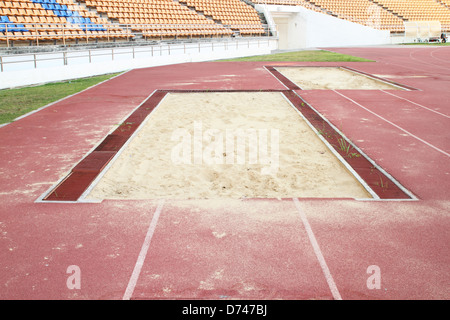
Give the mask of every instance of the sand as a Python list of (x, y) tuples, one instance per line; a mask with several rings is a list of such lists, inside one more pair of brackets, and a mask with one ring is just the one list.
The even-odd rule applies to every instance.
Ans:
[[(297, 112), (286, 100), (282, 94), (276, 92), (226, 93), (170, 93), (150, 115), (130, 142), (87, 196), (86, 199), (152, 199), (161, 198), (184, 199), (263, 198), (317, 197), (324, 198), (371, 198), (367, 192), (358, 181), (331, 152)], [(226, 133), (238, 129), (257, 129), (257, 141), (264, 142), (262, 133), (267, 132), (267, 157), (248, 158), (258, 144), (256, 140), (246, 144), (244, 161), (232, 156), (232, 151), (238, 154), (238, 149), (226, 149)], [(209, 129), (215, 129), (213, 137), (207, 135)], [(263, 143), (257, 150), (265, 150)], [(191, 150), (183, 149), (187, 144)], [(267, 158), (271, 163), (263, 162)], [(224, 141), (221, 149), (220, 141)], [(204, 135), (199, 135), (200, 129)]]
[(342, 90), (346, 89), (369, 90), (398, 90), (399, 88), (384, 82), (347, 70), (337, 67), (277, 67), (276, 69), (299, 87), (305, 90), (312, 90), (316, 89), (329, 90)]

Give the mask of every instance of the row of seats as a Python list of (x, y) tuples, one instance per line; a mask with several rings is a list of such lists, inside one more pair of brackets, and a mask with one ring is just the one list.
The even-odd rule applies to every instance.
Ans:
[(124, 39), (132, 36), (128, 32), (93, 13), (75, 3), (73, 0), (16, 0), (12, 1), (0, 1), (0, 14), (2, 18), (2, 24), (0, 24), (0, 41), (9, 43), (12, 41), (33, 41), (37, 43), (44, 41), (76, 41), (105, 40)]
[(446, 7), (440, 3), (434, 0), (408, 0), (407, 2), (403, 1), (393, 0), (375, 0), (373, 1), (385, 7), (389, 8), (393, 12), (403, 17), (406, 21), (439, 21), (445, 25), (450, 25), (450, 9)]
[(252, 7), (239, 0), (179, 0), (179, 2), (191, 7), (207, 16), (209, 16), (213, 19), (220, 22), (221, 24), (229, 26), (233, 30), (238, 31), (240, 34), (245, 35), (264, 34), (264, 29), (260, 19), (256, 10)]
[(404, 30), (403, 20), (390, 12), (375, 4), (370, 0), (346, 0), (344, 6), (341, 0), (311, 0), (312, 3), (335, 14), (340, 18), (351, 21), (370, 26), (384, 30), (389, 30), (393, 32), (403, 32)]
[(8, 16), (0, 16), (0, 32), (24, 32), (28, 32), (29, 30), (22, 24), (15, 24), (11, 21), (9, 20)]
[[(214, 22), (202, 15), (173, 0), (98, 0), (81, 0), (85, 2), (87, 7), (94, 9), (100, 14), (108, 17), (111, 21), (115, 21), (121, 24), (132, 24), (132, 31), (142, 32), (143, 36), (147, 38), (188, 37), (230, 36), (233, 34), (232, 30)], [(160, 24), (167, 27), (160, 29)]]
[[(82, 6), (74, 0), (0, 0), (0, 41), (34, 41), (38, 43), (44, 41), (97, 40), (128, 39), (134, 37), (132, 31), (140, 31), (145, 38), (181, 37), (232, 36), (234, 33), (232, 29), (214, 21), (176, 1), (170, 0), (80, 0), (87, 6)], [(249, 22), (246, 18), (247, 13), (244, 9), (232, 17), (241, 19), (228, 21), (248, 26)], [(259, 29), (261, 21), (251, 20)], [(257, 28), (249, 30), (248, 34), (254, 33)], [(244, 4), (246, 10), (251, 7)]]

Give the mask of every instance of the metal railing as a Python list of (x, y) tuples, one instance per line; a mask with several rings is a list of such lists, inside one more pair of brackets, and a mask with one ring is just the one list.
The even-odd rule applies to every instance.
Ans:
[(208, 39), (193, 41), (161, 42), (149, 45), (141, 46), (133, 46), (89, 49), (83, 50), (68, 50), (53, 52), (31, 53), (8, 55), (0, 55), (0, 72), (16, 70), (13, 67), (6, 70), (8, 66), (19, 65), (23, 65), (15, 68), (22, 70), (38, 69), (38, 68), (73, 65), (77, 63), (90, 63), (120, 60), (122, 55), (124, 59), (129, 59), (148, 58), (162, 56), (169, 56), (178, 54), (210, 52), (236, 50), (254, 47), (261, 48), (270, 46), (275, 37), (240, 37), (238, 38)]

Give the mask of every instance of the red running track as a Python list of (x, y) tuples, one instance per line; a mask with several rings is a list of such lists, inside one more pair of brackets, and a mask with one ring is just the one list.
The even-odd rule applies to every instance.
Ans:
[[(194, 63), (133, 70), (0, 128), (1, 153), (0, 162), (0, 240), (0, 299), (279, 299), (449, 299), (449, 164), (450, 140), (447, 131), (450, 113), (448, 83), (450, 79), (450, 48), (342, 48), (334, 50), (372, 59), (377, 62), (351, 63), (286, 63), (292, 65), (316, 65), (347, 66), (419, 89), (415, 91), (295, 91), (306, 101), (329, 120), (369, 156), (418, 197), (419, 201), (360, 201), (345, 199), (232, 200), (221, 203), (210, 201), (104, 201), (100, 203), (40, 203), (34, 202), (64, 176), (113, 129), (156, 89), (171, 90), (207, 89), (212, 90), (287, 90), (264, 66), (275, 63), (249, 62), (230, 63), (226, 62)], [(65, 272), (70, 265), (77, 265), (81, 271), (81, 289), (69, 289), (66, 284), (69, 275)], [(367, 268), (373, 265), (380, 267), (381, 289), (369, 289)]]

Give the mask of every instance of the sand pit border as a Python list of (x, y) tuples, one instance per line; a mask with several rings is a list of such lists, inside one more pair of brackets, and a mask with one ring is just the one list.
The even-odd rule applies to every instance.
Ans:
[[(418, 91), (419, 89), (409, 86), (400, 83), (392, 80), (382, 78), (347, 66), (316, 66), (294, 65), (272, 65), (263, 67), (284, 85), (287, 89), (292, 90), (308, 90), (304, 89), (281, 72), (276, 68), (317, 68), (333, 68), (340, 69), (357, 74), (364, 77), (386, 84), (394, 88), (407, 91)], [(364, 89), (340, 89), (343, 90), (366, 90)], [(321, 90), (329, 90), (327, 89), (318, 89)]]
[[(74, 166), (70, 172), (34, 202), (82, 203), (99, 201), (86, 200), (85, 197), (106, 172), (115, 160), (147, 120), (151, 118), (151, 112), (157, 108), (164, 99), (168, 93), (237, 92), (280, 92), (290, 104), (301, 116), (326, 145), (374, 198), (356, 200), (418, 200), (415, 196), (388, 173), (380, 167), (316, 110), (305, 101), (295, 91), (289, 90), (282, 91), (277, 90), (155, 90), (132, 112), (125, 118), (122, 124), (130, 123), (128, 126), (115, 128), (78, 163)], [(336, 139), (344, 139), (360, 156), (348, 159), (336, 146)], [(114, 151), (100, 149), (111, 136), (122, 137), (120, 147)], [(113, 156), (107, 157), (102, 154), (102, 159), (98, 160), (94, 157), (94, 161), (87, 161), (94, 154), (101, 152), (115, 152)], [(325, 127), (331, 133), (330, 137), (321, 135), (318, 131)], [(388, 187), (379, 184), (380, 180), (388, 183)], [(76, 168), (83, 168), (83, 172), (77, 172)], [(80, 175), (85, 174), (80, 179)]]
[[(391, 175), (381, 167), (348, 138), (344, 134), (298, 94), (294, 91), (285, 92), (285, 96), (298, 111), (308, 124), (316, 133), (320, 138), (341, 161), (351, 171), (354, 175), (372, 195), (376, 194), (373, 199), (356, 199), (365, 201), (384, 200), (391, 201), (398, 200), (400, 201), (411, 200), (415, 201), (419, 199)], [(343, 138), (351, 147), (355, 151), (362, 156), (359, 158), (348, 158), (343, 151), (338, 149), (334, 143), (336, 140)], [(380, 178), (385, 181), (392, 182), (394, 186), (383, 187), (378, 184)], [(320, 134), (318, 130), (322, 130), (325, 126), (332, 134), (328, 135)], [(310, 112), (304, 112), (309, 109)]]

